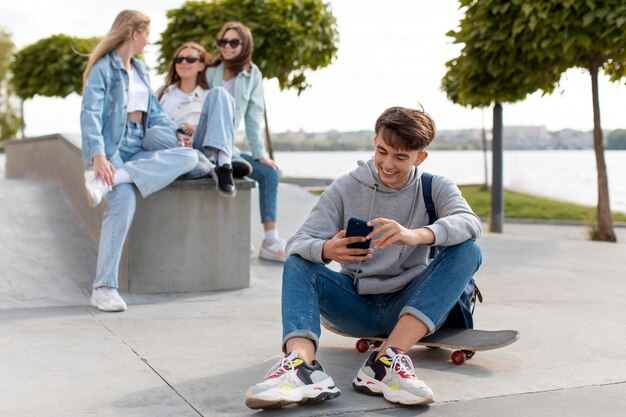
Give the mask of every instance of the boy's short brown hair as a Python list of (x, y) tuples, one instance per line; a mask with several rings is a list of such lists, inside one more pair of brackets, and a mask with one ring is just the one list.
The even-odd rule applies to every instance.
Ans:
[(412, 109), (401, 107), (391, 107), (384, 111), (377, 120), (375, 126), (375, 131), (376, 135), (383, 138), (386, 143), (396, 149), (403, 150), (420, 150), (426, 148), (436, 136), (436, 129), (434, 121), (423, 109)]

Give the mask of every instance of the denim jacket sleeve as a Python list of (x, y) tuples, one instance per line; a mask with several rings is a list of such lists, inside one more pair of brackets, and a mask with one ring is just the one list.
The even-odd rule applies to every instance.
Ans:
[(264, 96), (262, 84), (262, 77), (261, 73), (256, 66), (253, 66), (251, 75), (250, 98), (245, 109), (244, 118), (246, 135), (252, 155), (254, 159), (267, 158), (267, 153), (264, 146), (263, 136), (264, 108)]
[(82, 99), (80, 120), (82, 143), (81, 147), (84, 165), (88, 165), (92, 164), (94, 156), (105, 155), (105, 148), (103, 132), (103, 114), (107, 88), (106, 83), (107, 78), (105, 74), (106, 66), (96, 64), (92, 69), (89, 75)]
[(151, 92), (148, 117), (147, 124), (147, 128), (158, 126), (165, 126), (170, 128), (175, 131), (177, 127), (163, 109), (161, 104), (152, 91)]

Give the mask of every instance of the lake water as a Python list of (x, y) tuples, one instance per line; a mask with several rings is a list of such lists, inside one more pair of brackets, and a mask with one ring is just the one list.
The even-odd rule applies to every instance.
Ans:
[[(594, 150), (539, 150), (535, 151), (504, 151), (504, 186), (514, 191), (592, 206), (597, 206), (597, 174)], [(354, 152), (276, 152), (275, 157), (284, 177), (335, 178), (353, 169), (358, 159), (367, 160), (373, 155), (371, 151)], [(427, 171), (446, 176), (459, 184), (476, 184), (484, 182), (484, 155), (482, 151), (432, 151), (422, 166)], [(605, 151), (605, 158), (608, 172), (610, 201), (612, 210), (626, 213), (626, 151)], [(491, 152), (487, 156), (489, 182), (491, 182)]]

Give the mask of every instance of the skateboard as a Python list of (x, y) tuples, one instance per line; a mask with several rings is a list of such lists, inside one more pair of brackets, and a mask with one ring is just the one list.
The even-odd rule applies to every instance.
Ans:
[[(443, 348), (453, 350), (451, 357), (451, 361), (456, 365), (463, 365), (467, 359), (471, 359), (477, 351), (486, 351), (501, 348), (509, 345), (518, 340), (520, 335), (518, 331), (514, 330), (489, 330), (467, 329), (443, 328), (438, 330), (433, 334), (422, 339), (415, 344), (417, 346), (425, 346), (431, 348)], [(322, 317), (322, 325), (331, 332), (348, 337), (357, 337), (356, 350), (363, 353), (372, 347), (380, 347), (386, 339), (382, 337), (362, 337), (346, 334), (338, 329)]]

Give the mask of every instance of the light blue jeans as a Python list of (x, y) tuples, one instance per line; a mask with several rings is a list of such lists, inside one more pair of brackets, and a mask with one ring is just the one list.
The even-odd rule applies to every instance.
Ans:
[(279, 179), (279, 171), (259, 162), (249, 154), (245, 153), (241, 153), (241, 158), (249, 162), (253, 168), (253, 172), (248, 176), (259, 184), (259, 200), (261, 223), (270, 222), (276, 222), (277, 216), (277, 203)]
[[(195, 132), (193, 136), (193, 148), (202, 151), (203, 148), (208, 147), (223, 152), (232, 158), (233, 152), (235, 136), (234, 119), (234, 99), (223, 87), (215, 87), (210, 89), (205, 99), (198, 124)], [(142, 145), (145, 150), (160, 150), (178, 147), (178, 140), (175, 135), (165, 134), (151, 134), (147, 133)]]
[(320, 314), (342, 332), (359, 337), (374, 336), (384, 337), (389, 335), (402, 315), (411, 314), (426, 325), (430, 334), (441, 326), (468, 283), (481, 264), (482, 257), (480, 248), (476, 241), (470, 240), (458, 245), (441, 248), (431, 264), (404, 289), (390, 294), (358, 295), (350, 276), (330, 270), (323, 264), (313, 263), (292, 254), (284, 264), (282, 294), (283, 352), (288, 340), (294, 337), (304, 337), (313, 341), (317, 350), (321, 331), (320, 326)]
[[(117, 169), (124, 168), (129, 174), (135, 184), (121, 184), (114, 186), (112, 190), (105, 195), (107, 206), (104, 211), (98, 253), (96, 275), (93, 288), (103, 286), (118, 287), (118, 273), (123, 246), (134, 216), (136, 205), (135, 187), (139, 190), (141, 197), (145, 197), (165, 187), (184, 174), (200, 177), (207, 174), (210, 166), (205, 165), (200, 159), (201, 155), (196, 151), (190, 148), (178, 148), (155, 151), (145, 151), (142, 147), (142, 139), (144, 135), (143, 125), (127, 121), (126, 133), (119, 150), (109, 160)], [(208, 163), (205, 157), (204, 163)]]

